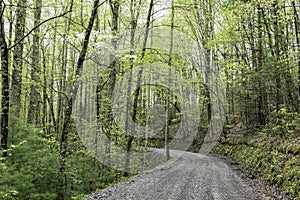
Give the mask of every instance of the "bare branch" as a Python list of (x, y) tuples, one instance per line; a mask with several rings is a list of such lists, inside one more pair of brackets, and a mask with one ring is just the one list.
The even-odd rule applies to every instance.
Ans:
[(97, 7), (97, 9), (101, 6), (109, 0), (104, 0), (104, 1), (100, 3)]
[(3, 2), (3, 9), (1, 10), (0, 19), (2, 19), (6, 5), (4, 1), (5, 0), (2, 0), (1, 3)]
[(57, 16), (52, 17), (47, 19), (42, 22), (41, 22), (36, 26), (33, 28), (25, 35), (17, 42), (15, 44), (8, 48), (10, 50), (19, 44), (27, 37), (36, 29), (38, 28), (45, 23), (46, 23), (54, 19), (62, 17), (71, 12), (72, 12), (72, 9), (70, 9), (70, 10), (64, 13)]

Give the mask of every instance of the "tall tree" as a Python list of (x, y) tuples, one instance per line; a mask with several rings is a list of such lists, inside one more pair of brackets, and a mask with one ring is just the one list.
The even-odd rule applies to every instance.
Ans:
[[(40, 63), (40, 32), (40, 27), (39, 27), (34, 31), (33, 36), (33, 45), (32, 54), (31, 75), (32, 83), (30, 89), (30, 98), (28, 114), (28, 122), (31, 123), (36, 123), (39, 111), (39, 101), (41, 100), (40, 93), (40, 80), (39, 73), (41, 72)], [(34, 26), (38, 26), (40, 22), (41, 18), (42, 6), (42, 0), (36, 0), (35, 3), (34, 22)]]
[[(262, 31), (263, 25), (262, 21), (263, 17), (263, 9), (262, 9), (260, 4), (258, 2), (257, 8), (258, 22), (258, 38), (257, 57), (256, 71), (259, 73), (261, 68), (263, 64), (263, 29)], [(258, 100), (257, 98), (258, 104), (258, 112), (260, 126), (265, 124), (265, 119), (263, 105), (263, 90), (261, 77), (258, 77), (258, 81), (257, 85), (258, 91)]]
[[(72, 112), (72, 104), (76, 97), (79, 87), (77, 81), (81, 74), (83, 68), (83, 64), (87, 53), (88, 47), (89, 42), (94, 23), (97, 16), (97, 12), (99, 7), (99, 0), (94, 0), (93, 7), (92, 11), (87, 28), (86, 29), (85, 34), (80, 53), (76, 66), (75, 80), (73, 84), (73, 88), (71, 92), (68, 96), (68, 100), (65, 115), (65, 120), (63, 126), (61, 137), (60, 146), (59, 172), (60, 184), (58, 190), (58, 199), (64, 200), (68, 198), (67, 193), (67, 181), (65, 171), (66, 164), (67, 158), (68, 138), (68, 134), (72, 131), (71, 126), (72, 128), (72, 122), (71, 118)], [(74, 5), (71, 5), (71, 9), (72, 7)]]
[[(132, 57), (130, 60), (130, 77), (128, 81), (127, 95), (126, 114), (125, 128), (126, 134), (130, 134), (131, 135), (127, 135), (126, 154), (125, 163), (124, 171), (125, 169), (124, 175), (127, 176), (129, 175), (130, 158), (133, 139), (134, 139), (135, 132), (135, 128), (134, 127), (132, 131), (128, 124), (130, 115), (131, 99), (130, 93), (131, 89), (133, 83), (131, 83), (132, 79), (132, 70), (134, 66)], [(137, 25), (137, 22), (139, 17), (141, 5), (141, 1), (131, 0), (130, 1), (130, 51), (130, 55), (133, 56), (135, 52), (134, 53), (135, 45), (135, 37)], [(137, 123), (137, 117), (138, 101), (141, 90), (140, 86), (139, 88), (136, 89), (134, 97), (133, 108), (132, 119), (134, 123)], [(141, 68), (139, 71), (137, 83), (138, 87), (140, 85), (140, 81), (142, 70)], [(128, 131), (132, 133), (127, 133)]]
[(292, 0), (291, 3), (293, 8), (294, 18), (294, 29), (296, 41), (297, 49), (297, 56), (298, 74), (298, 112), (300, 109), (300, 23), (299, 16), (295, 2), (295, 0)]
[(1, 66), (2, 86), (1, 91), (2, 91), (1, 112), (1, 128), (0, 126), (1, 134), (1, 148), (4, 150), (3, 155), (5, 158), (7, 155), (7, 141), (8, 137), (9, 121), (9, 103), (10, 99), (9, 84), (9, 52), (6, 40), (6, 37), (4, 27), (4, 16), (5, 6), (4, 1), (0, 1), (0, 41), (1, 47), (0, 51), (1, 59)]
[[(171, 17), (170, 34), (170, 38), (169, 57), (168, 63), (169, 69), (169, 77), (170, 79), (171, 73), (172, 62), (174, 43), (174, 29), (175, 25), (174, 21), (175, 15), (175, 1), (173, 0), (171, 2)], [(170, 110), (170, 105), (169, 107), (170, 101), (170, 93), (169, 91), (166, 97), (166, 113), (165, 120), (166, 118), (165, 125), (165, 129), (164, 127), (165, 135), (165, 141), (166, 159), (168, 160), (170, 159), (169, 144), (169, 128), (170, 122), (169, 124)], [(168, 82), (170, 84), (171, 84), (169, 79)]]
[(22, 71), (23, 59), (24, 43), (22, 39), (24, 37), (25, 27), (26, 12), (27, 0), (19, 0), (17, 4), (16, 15), (15, 36), (14, 41), (16, 45), (17, 42), (17, 44), (14, 49), (13, 56), (13, 67), (11, 85), (11, 105), (9, 105), (13, 107), (13, 112), (17, 117), (20, 115), (21, 107), (21, 100), (22, 78)]

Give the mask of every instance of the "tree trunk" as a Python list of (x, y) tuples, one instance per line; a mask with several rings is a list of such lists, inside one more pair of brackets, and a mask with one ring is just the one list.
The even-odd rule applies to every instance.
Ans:
[[(9, 97), (10, 93), (9, 88), (9, 52), (6, 41), (5, 36), (4, 25), (4, 21), (3, 16), (0, 16), (0, 43), (1, 47), (0, 51), (1, 57), (1, 64), (2, 70), (1, 68), (2, 82), (2, 96), (1, 123), (1, 147), (4, 151), (2, 156), (5, 157), (7, 156), (7, 144), (8, 134), (9, 106)], [(0, 13), (3, 13), (5, 8), (1, 0), (0, 5)]]
[[(278, 13), (278, 0), (275, 0), (274, 5), (273, 3), (273, 8), (274, 26), (274, 40), (275, 44), (274, 44), (276, 60), (276, 68), (278, 72), (280, 69), (280, 62), (281, 58), (280, 47), (281, 42), (280, 41), (280, 30)], [(279, 111), (281, 103), (282, 105), (283, 103), (283, 101), (281, 93), (281, 77), (280, 73), (276, 73), (275, 82), (276, 80), (276, 110)]]
[[(108, 139), (111, 139), (111, 131), (113, 124), (112, 104), (111, 104), (114, 87), (115, 87), (117, 67), (117, 60), (116, 55), (112, 54), (111, 53), (110, 58), (109, 74), (108, 87), (108, 98), (109, 102), (107, 106), (108, 106), (108, 108), (105, 114), (107, 117), (108, 115), (107, 123), (103, 124), (106, 127), (105, 134)], [(119, 26), (119, 17), (120, 1), (118, 0), (109, 0), (109, 3), (112, 15), (111, 18), (111, 31), (113, 36), (116, 36), (118, 32)], [(110, 145), (109, 143), (106, 147), (105, 152), (105, 158), (107, 161), (108, 166), (110, 163)], [(116, 38), (112, 38), (111, 42), (114, 49), (115, 51), (117, 48), (117, 42)]]
[[(257, 60), (257, 64), (256, 69), (257, 73), (260, 73), (260, 70), (263, 64), (263, 47), (262, 43), (263, 41), (262, 33), (263, 35), (262, 28), (262, 17), (263, 19), (262, 13), (263, 15), (262, 9), (258, 3), (258, 45)], [(259, 78), (258, 81), (258, 109), (259, 115), (258, 113), (259, 119), (259, 123), (260, 125), (264, 125), (265, 123), (264, 111), (263, 104), (264, 106), (263, 97), (263, 90), (261, 78)]]
[(13, 70), (12, 74), (11, 101), (11, 105), (13, 113), (17, 118), (20, 114), (21, 108), (21, 98), (22, 76), (23, 54), (24, 45), (22, 40), (20, 43), (17, 43), (23, 38), (25, 29), (25, 25), (26, 11), (27, 0), (19, 0), (17, 6), (16, 15), (15, 36), (14, 42), (19, 44), (14, 47), (15, 48), (13, 54)]
[[(131, 90), (132, 73), (133, 65), (133, 61), (131, 58), (130, 74), (131, 72), (130, 78), (128, 81), (128, 85), (126, 111), (126, 116), (125, 127), (127, 136), (126, 153), (125, 163), (124, 172), (124, 176), (128, 176), (129, 174), (131, 148), (134, 137), (135, 127), (132, 131), (130, 128), (131, 133), (127, 133), (128, 129), (128, 118), (130, 117), (131, 99), (130, 94), (129, 94)], [(130, 10), (131, 20), (130, 24), (131, 24), (130, 45), (130, 55), (134, 55), (135, 35), (137, 24), (138, 14), (136, 17), (134, 7), (135, 0), (131, 0), (130, 3)], [(137, 88), (136, 92), (135, 92), (133, 108), (133, 113), (132, 117), (133, 123), (136, 123), (137, 116), (138, 98), (139, 97), (141, 88)], [(139, 86), (140, 82), (140, 78), (141, 76), (142, 70), (140, 70), (138, 76), (137, 85)]]
[[(56, 119), (54, 107), (54, 81), (55, 83), (54, 77), (55, 71), (56, 59), (55, 55), (56, 51), (56, 38), (57, 36), (56, 31), (54, 31), (53, 36), (53, 46), (52, 50), (51, 67), (51, 79), (49, 84), (50, 90), (50, 96), (48, 99), (50, 109), (52, 117), (53, 127), (54, 125), (54, 131), (57, 133), (59, 133), (59, 127)], [(54, 22), (54, 30), (56, 30), (57, 26), (57, 22)]]
[[(50, 131), (48, 131), (47, 126), (46, 124), (48, 123), (47, 106), (47, 101), (48, 97), (47, 92), (47, 63), (45, 53), (43, 50), (43, 92), (42, 105), (43, 103), (42, 115), (41, 119), (44, 131), (44, 134), (45, 136), (48, 135), (47, 132), (50, 133)], [(36, 119), (38, 119), (39, 113), (41, 112), (36, 112)]]
[(300, 108), (300, 22), (299, 17), (295, 3), (295, 0), (291, 1), (293, 9), (294, 15), (294, 23), (295, 33), (297, 49), (297, 55), (298, 73), (298, 106), (297, 108), (299, 112)]
[[(131, 36), (130, 40), (131, 44), (131, 50), (130, 54), (133, 55), (133, 51), (135, 42), (135, 33), (137, 25), (137, 20), (139, 15), (139, 11), (135, 16), (135, 11), (133, 7), (134, 1), (135, 0), (131, 0), (130, 8), (131, 16)], [(153, 0), (151, 0), (147, 17), (146, 27), (143, 44), (142, 51), (141, 59), (143, 59), (144, 58), (146, 49), (149, 32), (150, 23), (152, 10), (154, 5)], [(130, 157), (130, 152), (132, 145), (132, 144), (134, 137), (131, 132), (131, 135), (127, 136), (126, 153), (124, 172), (124, 176), (128, 176), (129, 175)], [(138, 102), (139, 96), (142, 91), (141, 88), (137, 88), (137, 90), (135, 91), (133, 107), (133, 112), (132, 119), (134, 123), (136, 123), (137, 115)], [(126, 115), (126, 119), (125, 126), (127, 130), (130, 105), (130, 96), (127, 101)], [(139, 70), (137, 83), (138, 87), (140, 84), (140, 80), (142, 73), (142, 69)], [(128, 87), (131, 87), (131, 83), (129, 81)], [(133, 69), (133, 64), (131, 64), (131, 69)], [(130, 91), (130, 88), (128, 88), (128, 91)], [(130, 131), (134, 131), (136, 130), (132, 130)]]
[(152, 12), (154, 5), (154, 0), (150, 0), (149, 11), (148, 9), (147, 20), (146, 25), (144, 38), (142, 50), (142, 54), (141, 59), (143, 59), (144, 58), (147, 45), (148, 38), (149, 32), (150, 23)]
[[(31, 80), (33, 81), (30, 88), (30, 98), (28, 116), (28, 122), (33, 124), (37, 122), (36, 116), (39, 111), (38, 102), (39, 104), (40, 94), (40, 78), (38, 74), (41, 71), (40, 66), (40, 47), (39, 49), (40, 43), (40, 28), (36, 28), (34, 32), (33, 38), (32, 61), (31, 68), (32, 66), (31, 73)], [(42, 0), (36, 0), (35, 4), (34, 22), (34, 26), (36, 26), (40, 23), (41, 15), (42, 4)]]
[(69, 132), (71, 132), (71, 127), (72, 119), (71, 121), (72, 108), (72, 104), (76, 97), (79, 86), (77, 82), (83, 68), (83, 64), (85, 59), (88, 47), (90, 37), (93, 27), (93, 25), (97, 15), (97, 11), (99, 6), (99, 0), (95, 0), (93, 6), (93, 8), (92, 13), (90, 17), (88, 26), (85, 33), (85, 36), (77, 63), (76, 68), (76, 72), (75, 76), (76, 78), (73, 85), (74, 85), (73, 90), (70, 94), (68, 100), (65, 115), (65, 120), (63, 126), (61, 137), (60, 147), (59, 170), (59, 176), (60, 184), (58, 190), (58, 198), (59, 200), (63, 200), (68, 199), (67, 194), (67, 180), (65, 170), (67, 158), (68, 136)]
[[(173, 55), (174, 39), (174, 27), (175, 9), (175, 4), (174, 0), (172, 0), (171, 4), (171, 22), (170, 39), (169, 58), (168, 62), (169, 70), (169, 79), (171, 75), (172, 59)], [(166, 112), (165, 131), (165, 141), (166, 159), (168, 160), (170, 159), (169, 142), (169, 117), (170, 111), (169, 113), (170, 94), (171, 96), (170, 92), (167, 93), (166, 102)], [(170, 83), (170, 78), (168, 81), (169, 85)]]

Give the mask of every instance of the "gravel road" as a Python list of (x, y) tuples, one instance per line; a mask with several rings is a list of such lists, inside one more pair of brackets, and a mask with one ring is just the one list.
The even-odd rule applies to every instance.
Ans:
[[(183, 200), (195, 199), (204, 200), (244, 200), (263, 199), (263, 195), (260, 190), (249, 185), (246, 181), (241, 179), (234, 171), (231, 167), (222, 160), (218, 158), (189, 152), (171, 151), (171, 155), (174, 159), (174, 161), (157, 167), (154, 169), (143, 172), (143, 173), (133, 177), (127, 181), (120, 182), (112, 187), (103, 190), (99, 193), (94, 193), (84, 199), (87, 200), (104, 199), (113, 200)], [(161, 154), (164, 150), (152, 150), (152, 151), (156, 151)]]

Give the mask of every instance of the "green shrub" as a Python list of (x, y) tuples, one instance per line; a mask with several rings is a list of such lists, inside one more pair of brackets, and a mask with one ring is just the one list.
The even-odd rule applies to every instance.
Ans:
[[(55, 137), (45, 136), (42, 130), (40, 130), (28, 124), (25, 120), (13, 118), (11, 120), (9, 147), (7, 158), (1, 160), (0, 165), (0, 199), (7, 200), (40, 200), (45, 199), (49, 200), (57, 198), (58, 177), (59, 143)], [(117, 181), (122, 177), (120, 172), (104, 166), (89, 153), (84, 147), (77, 134), (69, 133), (68, 154), (65, 171), (67, 179), (67, 199), (79, 199), (85, 195), (100, 189), (104, 188)]]

